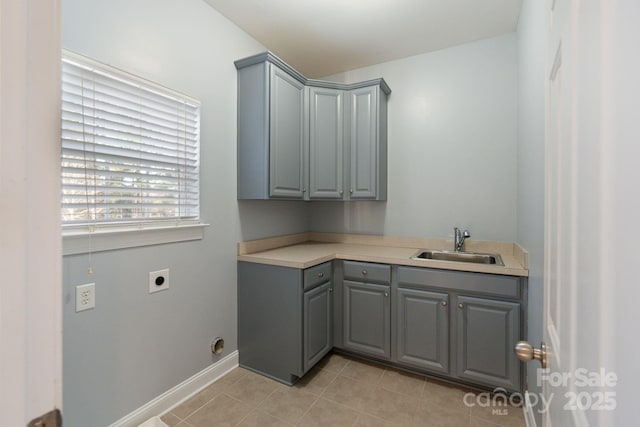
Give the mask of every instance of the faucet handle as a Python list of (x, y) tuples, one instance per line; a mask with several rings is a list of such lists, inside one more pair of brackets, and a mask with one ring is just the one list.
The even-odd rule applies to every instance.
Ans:
[(462, 251), (465, 240), (467, 238), (471, 237), (470, 232), (467, 230), (463, 230), (465, 231), (461, 233), (460, 229), (458, 227), (454, 227), (454, 250), (457, 252)]

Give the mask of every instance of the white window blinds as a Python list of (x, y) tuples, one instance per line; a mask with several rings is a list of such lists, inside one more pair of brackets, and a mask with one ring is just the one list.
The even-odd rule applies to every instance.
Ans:
[(92, 224), (122, 222), (144, 222), (164, 220), (197, 219), (199, 215), (199, 149), (200, 105), (198, 101), (118, 70), (65, 51), (62, 62), (62, 224)]

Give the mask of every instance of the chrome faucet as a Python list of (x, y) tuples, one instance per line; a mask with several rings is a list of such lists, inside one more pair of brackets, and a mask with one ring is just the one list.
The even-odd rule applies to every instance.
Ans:
[(471, 236), (468, 230), (464, 230), (464, 232), (461, 232), (459, 228), (455, 227), (454, 228), (454, 249), (457, 253), (463, 250), (465, 239), (471, 237)]

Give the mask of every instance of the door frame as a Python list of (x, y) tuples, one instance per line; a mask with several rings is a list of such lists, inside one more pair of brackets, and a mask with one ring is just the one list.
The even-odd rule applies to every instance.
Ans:
[(2, 45), (0, 54), (0, 203), (2, 211), (0, 257), (4, 277), (0, 284), (0, 409), (3, 425), (24, 426), (31, 420), (62, 406), (62, 262), (60, 220), (60, 29), (60, 0), (0, 0), (0, 24)]

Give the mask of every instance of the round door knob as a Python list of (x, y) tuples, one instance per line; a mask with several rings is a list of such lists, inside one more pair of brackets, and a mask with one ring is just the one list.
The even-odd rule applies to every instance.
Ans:
[(339, 193), (341, 195), (343, 195), (344, 191), (342, 190), (340, 190)]
[(541, 343), (540, 349), (536, 349), (529, 343), (525, 341), (520, 341), (514, 346), (514, 351), (519, 360), (524, 362), (528, 362), (532, 360), (539, 360), (543, 369), (547, 367), (547, 355), (546, 346), (544, 342)]
[(350, 193), (353, 193), (353, 189), (350, 189)]
[(442, 301), (441, 304), (443, 306), (447, 306), (447, 302), (446, 301)]
[(367, 275), (367, 271), (366, 270), (362, 270), (362, 274), (365, 275)]
[(318, 277), (321, 278), (325, 275), (323, 274), (325, 273), (321, 272), (319, 274), (318, 272)]
[(333, 288), (329, 288), (328, 292), (329, 291), (331, 294), (333, 292)]
[(459, 303), (458, 306), (458, 308), (463, 309), (464, 307), (465, 306), (461, 303)]
[(385, 292), (384, 295), (386, 297), (390, 296), (389, 295), (388, 292)]

